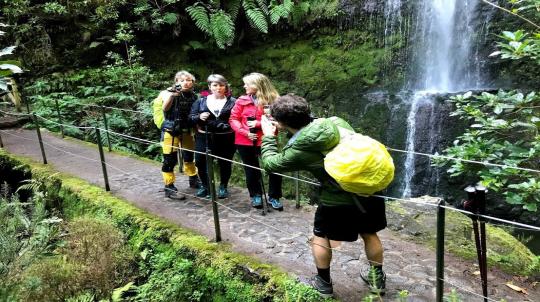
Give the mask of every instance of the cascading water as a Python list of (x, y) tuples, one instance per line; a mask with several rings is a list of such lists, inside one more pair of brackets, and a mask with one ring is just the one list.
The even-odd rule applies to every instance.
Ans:
[[(478, 59), (478, 52), (474, 48), (473, 42), (482, 32), (478, 30), (478, 25), (484, 25), (476, 15), (479, 0), (426, 0), (418, 2), (416, 9), (418, 13), (415, 17), (413, 27), (408, 38), (411, 44), (410, 66), (408, 73), (409, 80), (404, 89), (414, 91), (408, 101), (410, 108), (407, 119), (407, 133), (406, 146), (407, 154), (404, 165), (404, 172), (401, 190), (403, 196), (408, 197), (420, 192), (413, 190), (414, 186), (430, 186), (429, 180), (420, 180), (418, 184), (413, 183), (419, 164), (428, 166), (422, 168), (428, 179), (434, 178), (432, 174), (437, 175), (437, 171), (432, 171), (429, 161), (419, 161), (412, 152), (434, 153), (437, 147), (437, 125), (438, 120), (433, 119), (437, 111), (434, 96), (446, 93), (462, 91), (470, 89), (477, 89), (483, 86), (481, 60)], [(401, 13), (395, 12), (396, 8), (402, 6), (399, 0), (386, 0), (386, 6), (393, 16), (401, 17)], [(419, 132), (427, 133), (429, 141), (418, 137)], [(417, 147), (416, 143), (423, 143), (423, 147)], [(390, 24), (400, 21), (395, 18)]]

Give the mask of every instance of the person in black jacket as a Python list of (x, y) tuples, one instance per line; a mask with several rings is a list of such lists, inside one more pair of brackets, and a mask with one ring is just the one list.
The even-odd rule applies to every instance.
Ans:
[[(197, 99), (197, 95), (193, 91), (195, 77), (189, 72), (183, 70), (176, 73), (174, 80), (174, 85), (165, 90), (161, 91), (158, 97), (163, 101), (162, 107), (164, 116), (164, 120), (161, 126), (161, 137), (163, 157), (162, 173), (165, 186), (165, 196), (175, 198), (183, 199), (186, 197), (178, 194), (178, 190), (175, 186), (175, 177), (174, 168), (178, 162), (177, 148), (180, 147), (189, 150), (193, 150), (194, 144), (192, 125), (189, 119), (190, 108)], [(197, 174), (193, 152), (182, 150), (183, 162), (183, 173), (189, 177), (190, 188), (197, 185)]]
[[(222, 75), (216, 74), (211, 74), (207, 80), (211, 94), (205, 97), (200, 98), (192, 105), (190, 116), (190, 120), (197, 126), (197, 132), (195, 136), (195, 150), (201, 152), (205, 152), (207, 145), (213, 155), (232, 160), (235, 150), (234, 137), (234, 133), (230, 126), (229, 121), (231, 110), (234, 106), (236, 99), (230, 96), (230, 89), (227, 80)], [(204, 154), (198, 153), (194, 156), (201, 184), (196, 196), (209, 198), (209, 183), (206, 158)], [(227, 188), (232, 170), (232, 163), (229, 161), (218, 159), (220, 174), (220, 184), (218, 192), (218, 198), (227, 198), (229, 194)]]

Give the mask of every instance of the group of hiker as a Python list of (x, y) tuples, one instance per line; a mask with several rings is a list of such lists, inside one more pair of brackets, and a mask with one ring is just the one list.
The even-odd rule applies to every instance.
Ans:
[[(342, 241), (354, 242), (359, 236), (363, 239), (369, 266), (360, 276), (368, 285), (372, 293), (383, 295), (385, 291), (386, 276), (382, 269), (383, 257), (383, 248), (377, 232), (387, 227), (384, 199), (375, 196), (376, 191), (386, 187), (393, 177), (393, 162), (381, 144), (365, 136), (357, 135), (347, 123), (339, 118), (313, 119), (308, 102), (304, 98), (291, 94), (280, 96), (268, 77), (259, 73), (251, 73), (243, 77), (245, 94), (236, 99), (231, 94), (229, 83), (223, 75), (213, 74), (207, 77), (208, 92), (197, 96), (194, 92), (195, 77), (187, 71), (180, 71), (175, 76), (173, 85), (160, 93), (154, 102), (154, 121), (162, 131), (163, 157), (162, 173), (167, 197), (184, 198), (175, 186), (174, 168), (178, 161), (177, 147), (182, 148), (183, 173), (189, 177), (190, 186), (196, 188), (198, 197), (209, 198), (209, 183), (205, 152), (207, 148), (218, 158), (220, 181), (217, 198), (229, 197), (228, 185), (231, 175), (232, 158), (237, 150), (242, 160), (251, 203), (254, 208), (262, 208), (265, 190), (258, 164), (269, 173), (268, 203), (274, 210), (283, 210), (281, 186), (282, 180), (280, 176), (272, 173), (304, 170), (312, 173), (321, 184), (315, 188), (318, 198), (318, 206), (314, 218), (313, 237), (310, 241), (317, 271), (316, 276), (304, 281), (316, 289), (322, 296), (333, 296), (333, 288), (330, 272), (332, 249), (339, 246)], [(355, 156), (370, 156), (371, 170), (362, 171), (361, 181), (338, 177), (333, 171), (341, 172), (339, 165), (351, 166), (358, 162)], [(288, 131), (290, 139), (279, 151), (276, 136), (279, 131)], [(327, 161), (333, 150), (341, 146), (345, 146), (334, 157), (349, 157), (350, 162)], [(356, 153), (355, 144), (358, 140), (365, 144)], [(366, 153), (366, 149), (381, 153), (373, 155)], [(187, 150), (196, 150), (195, 154)]]
[[(180, 71), (175, 75), (174, 85), (161, 92), (154, 102), (154, 120), (161, 130), (161, 139), (163, 147), (163, 159), (162, 172), (166, 197), (185, 199), (174, 185), (175, 181), (174, 167), (178, 162), (178, 147), (182, 148), (183, 173), (189, 177), (190, 187), (198, 189), (196, 195), (203, 198), (210, 198), (209, 183), (205, 152), (207, 148), (218, 158), (220, 181), (217, 197), (223, 199), (229, 196), (228, 185), (231, 175), (231, 161), (237, 150), (244, 164), (245, 175), (252, 206), (260, 209), (263, 205), (263, 197), (262, 176), (259, 167), (260, 146), (262, 141), (261, 120), (264, 106), (270, 105), (279, 95), (266, 75), (258, 73), (251, 73), (243, 78), (246, 93), (237, 99), (232, 96), (229, 84), (224, 75), (212, 74), (207, 78), (208, 90), (199, 97), (194, 92), (195, 77), (187, 71)], [(283, 211), (281, 186), (282, 178), (272, 173), (269, 177), (268, 205), (276, 210)], [(195, 154), (187, 150), (196, 150)]]

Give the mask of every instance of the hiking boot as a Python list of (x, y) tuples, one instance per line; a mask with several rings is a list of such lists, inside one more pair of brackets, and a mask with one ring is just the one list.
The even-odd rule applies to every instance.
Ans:
[(283, 206), (279, 199), (270, 197), (268, 201), (268, 205), (272, 207), (274, 210), (283, 211)]
[(319, 275), (316, 275), (308, 279), (302, 279), (301, 277), (299, 281), (312, 287), (324, 298), (332, 298), (333, 296), (333, 286), (331, 281), (327, 282), (320, 277)]
[(371, 293), (377, 295), (383, 296), (385, 294), (386, 274), (382, 270), (382, 269), (371, 266), (367, 272), (360, 275), (362, 279), (368, 286)]
[(262, 201), (262, 197), (260, 195), (256, 195), (251, 198), (251, 203), (252, 207), (259, 209), (263, 207)]
[(198, 197), (210, 199), (210, 195), (208, 189), (205, 187), (201, 185), (196, 193), (197, 198)]
[(220, 185), (219, 187), (218, 194), (218, 198), (221, 199), (227, 198), (229, 195), (229, 193), (227, 187), (224, 185)]
[(196, 175), (192, 175), (194, 176), (189, 176), (189, 187), (192, 188), (198, 188), (199, 184), (198, 176)]
[(180, 194), (178, 194), (178, 189), (173, 185), (175, 184), (168, 184), (170, 185), (165, 185), (164, 189), (165, 193), (165, 197), (170, 198), (183, 199), (181, 200), (185, 199), (185, 196)]

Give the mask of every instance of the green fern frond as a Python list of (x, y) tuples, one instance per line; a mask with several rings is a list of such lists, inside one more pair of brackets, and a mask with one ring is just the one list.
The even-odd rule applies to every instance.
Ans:
[(210, 20), (210, 24), (212, 35), (214, 38), (218, 47), (223, 48), (231, 44), (234, 38), (234, 23), (231, 18), (232, 16), (221, 10), (211, 15)]
[(227, 12), (231, 17), (234, 21), (237, 17), (241, 6), (241, 0), (230, 0), (232, 1), (227, 1), (227, 3), (225, 5), (225, 9)]
[(266, 17), (260, 9), (251, 9), (246, 11), (246, 15), (251, 26), (256, 29), (263, 33), (268, 33), (268, 23), (266, 19)]
[(250, 9), (255, 9), (257, 8), (257, 4), (252, 0), (243, 0), (242, 3), (242, 5), (245, 11), (252, 10)]
[(272, 7), (271, 8), (269, 14), (271, 23), (273, 24), (277, 24), (281, 18), (285, 19), (288, 18), (288, 17), (292, 10), (294, 6), (292, 0), (285, 0), (282, 4), (276, 5)]
[(203, 7), (201, 6), (193, 5), (186, 8), (186, 11), (189, 15), (194, 21), (196, 26), (201, 30), (206, 33), (211, 34), (210, 26), (210, 22), (207, 10)]
[(301, 2), (300, 4), (294, 5), (291, 11), (291, 16), (293, 23), (298, 24), (309, 11), (310, 9), (310, 3), (308, 2)]
[(267, 15), (269, 14), (267, 1), (265, 0), (256, 0), (257, 3), (259, 8), (263, 11), (263, 13)]

